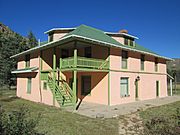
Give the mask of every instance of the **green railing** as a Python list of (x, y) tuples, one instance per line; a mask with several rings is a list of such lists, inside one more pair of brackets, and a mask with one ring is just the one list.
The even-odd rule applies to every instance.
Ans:
[(85, 68), (100, 69), (108, 69), (109, 67), (109, 61), (107, 60), (97, 59), (91, 58), (81, 57), (77, 57), (77, 59), (74, 59), (74, 57), (70, 57), (68, 58), (60, 59), (60, 63), (62, 64), (61, 67), (62, 69), (67, 68), (77, 67), (78, 69), (78, 67), (81, 68)]

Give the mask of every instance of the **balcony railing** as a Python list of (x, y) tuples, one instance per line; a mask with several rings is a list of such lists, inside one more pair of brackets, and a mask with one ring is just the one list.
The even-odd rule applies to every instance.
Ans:
[(61, 59), (60, 60), (60, 67), (61, 69), (70, 68), (75, 68), (73, 67), (80, 68), (85, 68), (96, 69), (103, 70), (101, 69), (105, 70), (109, 69), (109, 62), (108, 60), (96, 59), (92, 58), (80, 57), (79, 56), (76, 58), (72, 57)]

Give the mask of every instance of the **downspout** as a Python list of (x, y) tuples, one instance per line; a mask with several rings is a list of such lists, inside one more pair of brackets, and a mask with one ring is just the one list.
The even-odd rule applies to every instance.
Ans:
[(40, 97), (40, 101), (42, 104), (42, 97), (41, 84), (41, 77), (42, 63), (42, 57), (41, 59), (42, 55), (42, 51), (40, 51), (39, 58), (39, 83)]
[(108, 48), (108, 105), (110, 105), (110, 48)]

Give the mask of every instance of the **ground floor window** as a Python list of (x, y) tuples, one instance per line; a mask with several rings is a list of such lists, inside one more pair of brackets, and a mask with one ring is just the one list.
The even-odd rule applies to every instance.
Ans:
[(32, 78), (28, 78), (27, 83), (27, 93), (29, 93), (30, 95), (31, 91)]
[(43, 89), (46, 90), (47, 90), (47, 82), (43, 82)]
[(91, 90), (91, 76), (82, 76), (81, 80), (82, 78), (81, 82), (82, 84), (82, 88), (80, 89), (82, 89), (81, 93), (83, 94), (81, 95), (86, 95), (90, 94)]
[(128, 78), (124, 77), (121, 77), (120, 84), (120, 95), (121, 97), (125, 97), (129, 96), (129, 93), (128, 86), (129, 88), (128, 84), (129, 86), (128, 82)]

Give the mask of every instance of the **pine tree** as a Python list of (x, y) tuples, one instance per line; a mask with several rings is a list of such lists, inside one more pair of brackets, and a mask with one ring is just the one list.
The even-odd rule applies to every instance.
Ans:
[(28, 34), (27, 39), (28, 37), (28, 44), (29, 48), (32, 48), (38, 45), (38, 42), (32, 31), (31, 30)]
[(6, 26), (4, 24), (0, 23), (0, 86), (9, 86), (13, 84), (15, 84), (15, 74), (11, 74), (11, 71), (16, 69), (17, 68), (17, 64), (16, 59), (11, 59), (10, 56), (14, 55), (21, 52), (31, 48), (35, 46), (37, 46), (37, 41), (35, 37), (32, 32), (29, 32), (28, 37), (28, 38), (23, 37), (20, 35), (16, 33), (11, 30)]

